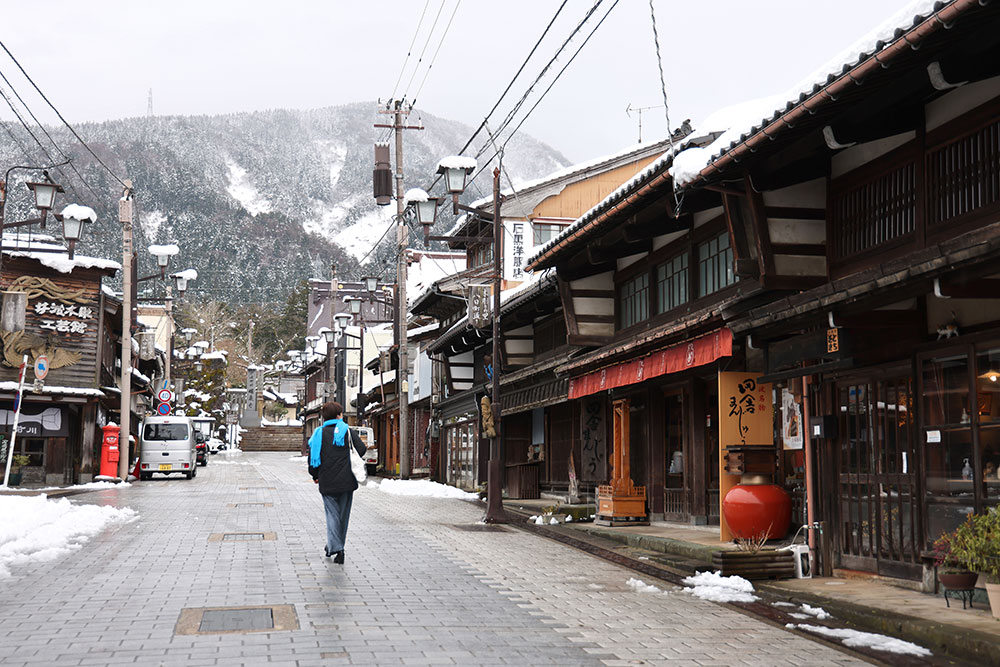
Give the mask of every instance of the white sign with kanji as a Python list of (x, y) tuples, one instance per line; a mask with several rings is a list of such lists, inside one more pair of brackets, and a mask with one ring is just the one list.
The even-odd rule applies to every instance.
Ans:
[(51, 301), (37, 301), (32, 307), (35, 314), (41, 317), (39, 328), (60, 333), (77, 334), (85, 334), (88, 329), (89, 323), (83, 320), (93, 319), (95, 314), (93, 307), (62, 303)]

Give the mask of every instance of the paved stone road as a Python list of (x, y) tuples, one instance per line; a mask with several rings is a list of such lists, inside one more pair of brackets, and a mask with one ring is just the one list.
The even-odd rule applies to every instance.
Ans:
[[(848, 656), (722, 606), (674, 590), (660, 595), (633, 592), (626, 584), (632, 572), (576, 550), (515, 529), (493, 532), (475, 529), (482, 508), (466, 501), (392, 496), (369, 487), (356, 493), (345, 567), (322, 557), (324, 530), (320, 498), (301, 461), (279, 453), (247, 454), (227, 460), (218, 455), (191, 481), (176, 478), (76, 496), (75, 502), (127, 505), (140, 512), (141, 520), (104, 533), (71, 556), (53, 562), (15, 567), (13, 577), (0, 582), (0, 665), (334, 665), (338, 664), (575, 665), (835, 665), (862, 664)], [(293, 605), (299, 630), (236, 634), (179, 634), (178, 621), (184, 608)], [(213, 541), (213, 535), (228, 532), (275, 533), (272, 541)]]

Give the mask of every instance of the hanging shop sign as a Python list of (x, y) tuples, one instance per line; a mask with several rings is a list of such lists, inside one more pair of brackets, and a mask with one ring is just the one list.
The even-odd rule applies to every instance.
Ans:
[(95, 308), (88, 306), (41, 300), (34, 303), (32, 307), (35, 314), (40, 317), (39, 329), (71, 334), (85, 334), (95, 314)]
[(727, 327), (677, 345), (663, 349), (646, 356), (593, 372), (569, 381), (569, 398), (573, 399), (618, 387), (639, 383), (652, 378), (708, 364), (732, 354), (732, 333)]
[(761, 383), (756, 380), (760, 373), (756, 371), (746, 372), (719, 372), (719, 422), (720, 446), (725, 447), (732, 445), (773, 445), (774, 439), (772, 388), (769, 383)]
[(468, 319), (470, 326), (476, 329), (484, 328), (490, 326), (492, 322), (492, 293), (491, 286), (487, 284), (472, 284), (467, 289)]

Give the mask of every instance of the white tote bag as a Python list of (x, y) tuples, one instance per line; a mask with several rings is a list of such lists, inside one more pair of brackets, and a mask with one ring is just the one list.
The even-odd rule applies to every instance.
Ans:
[(349, 442), (347, 444), (350, 451), (350, 458), (352, 471), (358, 483), (360, 484), (365, 482), (367, 477), (366, 466), (365, 462), (358, 453), (353, 444), (353, 442), (350, 442), (351, 438), (348, 438)]

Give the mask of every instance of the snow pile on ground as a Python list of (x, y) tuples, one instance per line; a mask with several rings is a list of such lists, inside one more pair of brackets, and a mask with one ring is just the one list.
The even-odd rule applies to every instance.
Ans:
[(309, 457), (302, 455), (298, 456), (295, 456), (289, 457), (288, 461), (306, 461)]
[(428, 480), (408, 480), (386, 479), (378, 485), (379, 489), (392, 495), (403, 496), (413, 496), (475, 500), (479, 498), (477, 493), (466, 492), (460, 489)]
[(82, 544), (107, 527), (128, 522), (139, 516), (133, 509), (70, 503), (68, 499), (49, 500), (43, 495), (33, 496), (0, 496), (0, 515), (3, 519), (0, 523), (0, 579), (9, 577), (11, 566), (32, 562), (45, 562), (54, 560), (80, 548)]
[(702, 599), (718, 602), (753, 602), (759, 598), (753, 594), (753, 585), (747, 580), (738, 576), (723, 577), (717, 572), (703, 572), (687, 577), (681, 582), (690, 587), (683, 590)]
[(129, 487), (132, 485), (128, 482), (115, 482), (104, 480), (92, 482), (65, 487), (53, 486), (40, 488), (35, 490), (41, 491), (64, 490), (75, 490), (80, 489), (95, 490), (111, 488)]
[(821, 607), (813, 607), (807, 604), (803, 603), (800, 608), (802, 613), (812, 616), (820, 620), (824, 620), (829, 618), (832, 616)]
[(865, 632), (849, 629), (841, 629), (809, 624), (798, 624), (788, 623), (785, 628), (803, 630), (838, 639), (846, 646), (854, 648), (869, 648), (880, 651), (903, 655), (911, 655), (921, 657), (928, 657), (932, 655), (931, 651), (913, 643), (879, 634)]
[(641, 580), (633, 578), (629, 578), (625, 584), (636, 592), (641, 593), (666, 594), (663, 590), (653, 585), (647, 584)]

